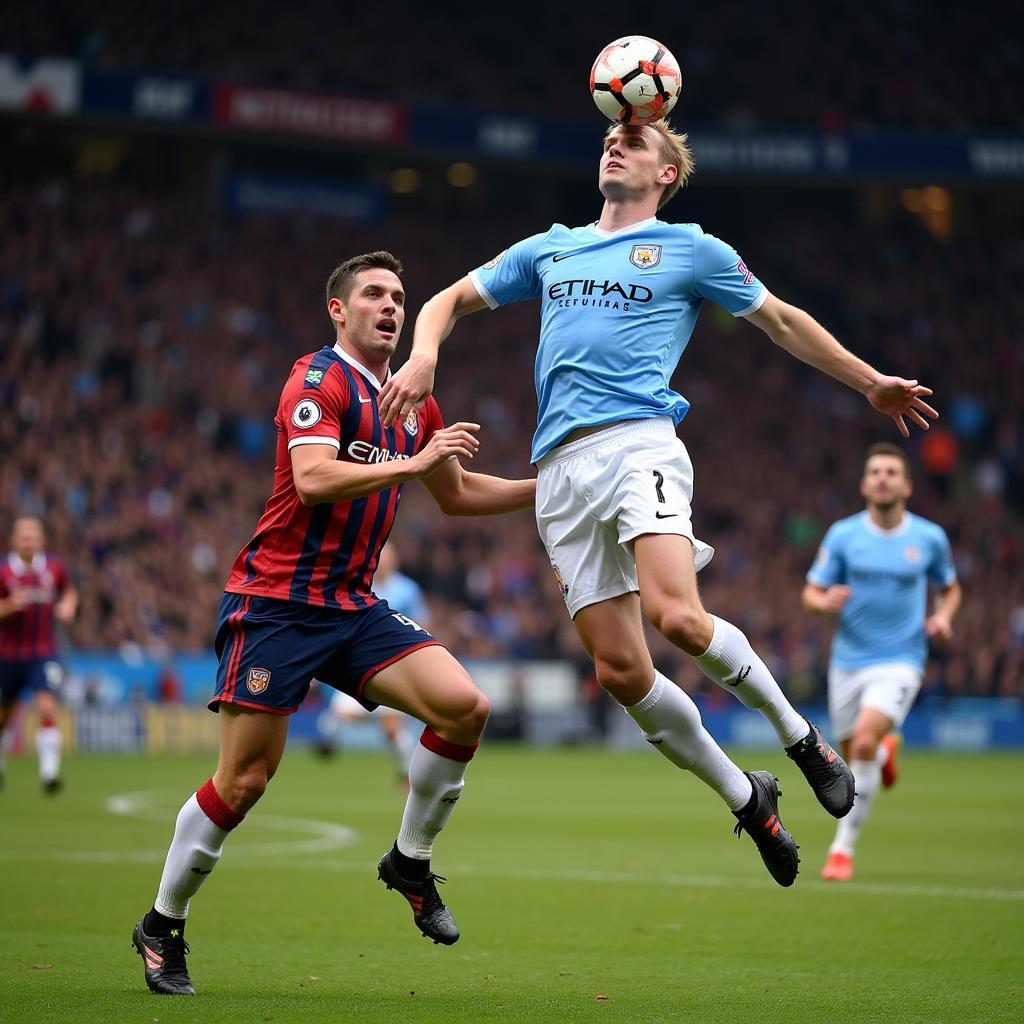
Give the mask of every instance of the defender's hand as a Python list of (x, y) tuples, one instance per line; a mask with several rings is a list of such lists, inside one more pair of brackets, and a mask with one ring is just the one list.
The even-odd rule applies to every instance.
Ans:
[(378, 405), (383, 425), (389, 427), (397, 422), (401, 422), (415, 409), (419, 408), (432, 392), (436, 360), (420, 355), (412, 354), (405, 365), (400, 368), (382, 387), (378, 397)]
[(474, 435), (481, 429), (479, 424), (467, 422), (458, 422), (436, 432), (425, 447), (410, 460), (410, 464), (414, 469), (417, 476), (422, 477), (429, 475), (450, 459), (464, 456), (471, 459), (479, 447), (479, 441)]
[(916, 425), (925, 430), (929, 429), (929, 424), (921, 414), (934, 419), (938, 419), (938, 412), (922, 400), (920, 396), (933, 394), (932, 390), (919, 384), (917, 380), (910, 380), (889, 376), (883, 376), (865, 393), (869, 403), (877, 410), (893, 419), (903, 437), (907, 438), (911, 435), (904, 418), (909, 417)]

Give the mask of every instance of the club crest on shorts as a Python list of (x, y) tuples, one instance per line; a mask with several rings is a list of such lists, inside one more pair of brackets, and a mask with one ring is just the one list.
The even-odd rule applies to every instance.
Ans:
[(246, 684), (251, 694), (257, 695), (265, 691), (269, 684), (271, 676), (271, 671), (263, 668), (259, 668), (253, 667), (248, 672)]
[(405, 431), (411, 436), (417, 436), (419, 429), (419, 425), (417, 412), (414, 408), (406, 418), (403, 424)]
[(630, 262), (640, 269), (649, 269), (657, 266), (660, 262), (662, 250), (662, 246), (655, 244), (637, 244), (632, 247)]

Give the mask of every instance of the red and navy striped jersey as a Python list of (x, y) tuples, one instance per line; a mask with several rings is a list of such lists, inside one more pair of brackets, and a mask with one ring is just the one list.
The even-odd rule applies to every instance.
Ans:
[(338, 459), (349, 462), (374, 463), (408, 458), (420, 451), (444, 421), (433, 397), (398, 426), (383, 428), (377, 406), (377, 387), (371, 376), (330, 346), (296, 361), (281, 396), (275, 420), (278, 433), (274, 488), (251, 541), (237, 554), (225, 590), (232, 593), (262, 596), (345, 610), (362, 609), (378, 602), (371, 588), (381, 549), (389, 536), (400, 500), (400, 485), (355, 500), (303, 506), (294, 486), (289, 449), (305, 443), (329, 444), (338, 449)]
[(66, 569), (59, 560), (43, 553), (37, 554), (28, 567), (12, 552), (0, 567), (0, 597), (6, 598), (18, 591), (27, 598), (27, 606), (22, 610), (0, 619), (0, 661), (25, 661), (55, 657), (58, 649), (55, 627), (54, 606), (68, 587), (70, 580)]

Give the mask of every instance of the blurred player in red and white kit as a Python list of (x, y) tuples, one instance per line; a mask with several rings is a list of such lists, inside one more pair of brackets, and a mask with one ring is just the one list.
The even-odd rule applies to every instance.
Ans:
[(236, 556), (221, 604), (215, 645), (220, 664), (211, 709), (219, 712), (220, 754), (217, 770), (181, 807), (154, 905), (135, 927), (132, 941), (143, 959), (146, 983), (154, 993), (194, 995), (186, 964), (184, 931), (190, 900), (219, 861), (224, 841), (263, 794), (283, 755), (289, 722), (315, 678), (373, 708), (383, 704), (426, 723), (409, 765), (410, 789), (398, 838), (378, 864), (379, 879), (408, 899), (419, 931), (438, 942), (452, 945), (459, 937), (458, 927), (438, 894), (430, 862), (432, 847), (462, 793), (466, 769), (477, 748), (489, 711), (487, 700), (451, 654), (418, 623), (392, 608), (372, 591), (374, 572), (393, 523), (403, 483), (419, 478), (446, 514), (490, 515), (533, 507), (535, 480), (514, 481), (464, 471), (457, 457), (472, 458), (478, 448), (477, 424), (460, 422), (446, 428), (433, 397), (388, 429), (383, 426), (376, 402), (406, 317), (401, 263), (383, 250), (350, 259), (336, 268), (327, 283), (327, 305), (337, 342), (296, 361), (282, 393), (275, 421), (278, 433), (274, 489), (252, 539)]
[(33, 516), (21, 516), (14, 522), (10, 540), (11, 550), (0, 568), (0, 786), (4, 778), (7, 728), (18, 700), (27, 692), (35, 695), (39, 724), (36, 741), (41, 779), (45, 793), (52, 794), (61, 789), (60, 764), (63, 741), (57, 722), (57, 692), (63, 679), (63, 671), (58, 659), (57, 623), (65, 625), (71, 622), (77, 609), (78, 595), (63, 564), (45, 551), (45, 533), (41, 521)]

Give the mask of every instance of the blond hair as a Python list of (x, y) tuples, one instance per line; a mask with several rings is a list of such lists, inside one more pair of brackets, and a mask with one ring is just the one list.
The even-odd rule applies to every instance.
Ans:
[[(673, 165), (677, 171), (676, 179), (666, 187), (658, 204), (658, 210), (662, 209), (688, 181), (693, 174), (695, 165), (692, 152), (689, 146), (687, 134), (675, 131), (666, 119), (660, 119), (643, 126), (653, 130), (659, 136), (660, 146), (660, 156), (663, 163)], [(622, 127), (630, 128), (631, 126), (616, 123), (611, 125), (606, 133), (606, 137), (614, 131)]]

